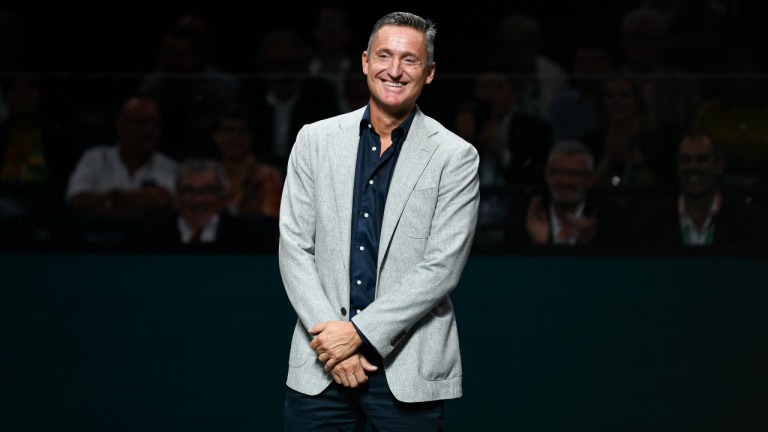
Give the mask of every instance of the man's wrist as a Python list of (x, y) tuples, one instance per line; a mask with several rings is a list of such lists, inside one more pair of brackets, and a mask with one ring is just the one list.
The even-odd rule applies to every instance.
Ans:
[(370, 345), (369, 341), (367, 339), (357, 326), (353, 321), (350, 321), (354, 327), (356, 331), (362, 342), (362, 345)]

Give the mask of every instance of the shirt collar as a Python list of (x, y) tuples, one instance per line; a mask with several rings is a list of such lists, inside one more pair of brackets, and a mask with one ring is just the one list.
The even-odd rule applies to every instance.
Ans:
[[(398, 127), (393, 130), (393, 139), (407, 135), (416, 113), (416, 107), (415, 105), (410, 114)], [(365, 110), (363, 117), (360, 122), (359, 132), (361, 136), (363, 132), (371, 124), (370, 117), (370, 101)]]

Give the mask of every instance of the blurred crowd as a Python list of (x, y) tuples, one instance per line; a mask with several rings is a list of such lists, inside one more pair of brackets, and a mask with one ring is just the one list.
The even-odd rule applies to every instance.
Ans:
[[(490, 246), (549, 245), (553, 246), (634, 245), (660, 250), (703, 245), (743, 246), (750, 251), (768, 246), (763, 209), (768, 203), (768, 63), (760, 40), (740, 31), (733, 17), (734, 3), (711, 0), (652, 1), (626, 11), (617, 34), (587, 31), (570, 40), (548, 42), (568, 47), (568, 61), (557, 62), (547, 55), (545, 30), (533, 15), (513, 14), (501, 20), (495, 34), (493, 56), (474, 60), (475, 73), (458, 75), (438, 67), (436, 80), (418, 101), (422, 110), (477, 147), (480, 154), (481, 205), (476, 244)], [(351, 46), (350, 11), (327, 7), (317, 15), (309, 41), (291, 28), (267, 32), (252, 52), (253, 68), (248, 74), (226, 72), (215, 65), (212, 29), (203, 15), (183, 15), (150, 50), (156, 52), (156, 70), (135, 79), (64, 78), (24, 70), (24, 22), (12, 12), (0, 11), (0, 240), (3, 244), (54, 243), (79, 244), (91, 242), (256, 245), (261, 250), (276, 250), (280, 201), (287, 160), (297, 133), (303, 125), (361, 108), (370, 97), (360, 66), (363, 40)], [(437, 64), (446, 49), (438, 40)]]

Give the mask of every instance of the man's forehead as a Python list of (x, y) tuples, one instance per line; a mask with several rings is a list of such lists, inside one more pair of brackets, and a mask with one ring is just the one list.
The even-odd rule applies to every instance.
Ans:
[(416, 29), (407, 26), (387, 25), (378, 30), (376, 37), (372, 44), (372, 50), (384, 47), (390, 48), (390, 45), (401, 45), (405, 44), (418, 46), (424, 49), (424, 37), (423, 33)]
[(586, 168), (587, 162), (586, 154), (579, 154), (569, 155), (565, 153), (554, 153), (552, 161), (552, 165), (558, 164), (561, 165), (584, 165)]
[(216, 173), (213, 169), (209, 169), (204, 171), (192, 172), (187, 172), (181, 175), (178, 183), (193, 183), (197, 184), (206, 183), (218, 184)]
[(686, 139), (681, 143), (679, 151), (680, 154), (696, 154), (707, 153), (709, 154), (714, 152), (714, 146), (712, 142), (708, 138), (704, 137), (699, 137), (693, 138)]

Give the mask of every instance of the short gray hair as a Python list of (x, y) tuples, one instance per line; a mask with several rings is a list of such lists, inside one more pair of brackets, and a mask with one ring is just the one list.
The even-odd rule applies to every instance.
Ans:
[(663, 14), (660, 10), (650, 7), (643, 7), (632, 10), (624, 16), (622, 26), (622, 33), (624, 34), (628, 33), (633, 26), (639, 24), (649, 24), (656, 35), (660, 36), (664, 36), (666, 32), (667, 22)]
[(222, 192), (226, 189), (226, 175), (223, 166), (218, 162), (212, 159), (196, 158), (187, 158), (177, 167), (176, 180), (177, 187), (182, 177), (187, 174), (197, 174), (213, 170)]
[(372, 44), (381, 28), (388, 25), (393, 25), (403, 27), (410, 27), (423, 33), (425, 46), (428, 55), (427, 60), (427, 66), (430, 66), (434, 61), (434, 47), (437, 29), (435, 23), (429, 20), (407, 12), (393, 12), (383, 17), (377, 21), (370, 36), (366, 51), (370, 57), (370, 51)]
[(547, 163), (547, 168), (550, 167), (556, 154), (563, 154), (570, 157), (581, 155), (585, 155), (587, 168), (590, 172), (594, 172), (594, 157), (592, 153), (585, 145), (578, 141), (572, 140), (565, 140), (554, 145), (550, 151)]

